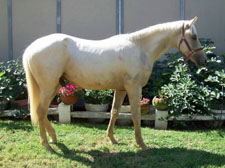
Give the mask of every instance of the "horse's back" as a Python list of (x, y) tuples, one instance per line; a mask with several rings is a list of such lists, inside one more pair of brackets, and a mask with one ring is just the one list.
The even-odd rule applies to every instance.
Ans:
[(128, 41), (125, 35), (117, 36), (102, 40), (90, 40), (82, 39), (62, 34), (51, 34), (53, 35), (46, 36), (36, 40), (26, 49), (24, 56), (28, 58), (35, 76), (43, 76), (41, 80), (43, 81), (48, 77), (47, 73), (51, 75), (51, 77), (57, 80), (62, 76), (64, 76), (72, 82), (82, 87), (91, 89), (122, 88), (124, 79), (136, 74), (132, 72), (137, 68), (138, 72), (141, 68), (138, 57), (139, 53), (139, 49)]

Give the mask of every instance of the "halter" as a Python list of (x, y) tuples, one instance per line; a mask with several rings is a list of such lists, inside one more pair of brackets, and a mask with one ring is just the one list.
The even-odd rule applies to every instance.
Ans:
[(184, 61), (185, 63), (188, 62), (188, 61), (193, 54), (195, 54), (195, 53), (200, 51), (204, 49), (201, 47), (196, 49), (192, 49), (189, 44), (185, 37), (185, 28), (183, 23), (182, 30), (182, 37), (179, 43), (179, 48), (178, 48), (181, 53), (180, 47), (183, 41), (184, 42), (185, 42), (186, 45), (189, 50), (189, 54), (188, 55), (185, 59)]

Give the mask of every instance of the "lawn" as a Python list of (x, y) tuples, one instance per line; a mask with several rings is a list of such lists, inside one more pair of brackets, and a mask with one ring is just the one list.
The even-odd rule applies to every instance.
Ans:
[(162, 131), (147, 127), (142, 127), (142, 133), (145, 141), (150, 149), (146, 151), (141, 151), (135, 143), (133, 127), (122, 127), (117, 126), (115, 129), (115, 137), (120, 141), (120, 145), (112, 145), (105, 136), (107, 125), (103, 124), (95, 124), (79, 123), (67, 125), (57, 124), (53, 124), (57, 134), (59, 143), (52, 146), (56, 152), (52, 153), (47, 151), (39, 144), (39, 131), (37, 127), (32, 127), (29, 121), (20, 121), (0, 120), (0, 167), (28, 167), (33, 168), (38, 167), (42, 168), (47, 167), (82, 167), (111, 168), (109, 167), (121, 168), (125, 167), (146, 168), (155, 167), (164, 168), (201, 167), (225, 167), (225, 128), (221, 129), (181, 130), (172, 130)]

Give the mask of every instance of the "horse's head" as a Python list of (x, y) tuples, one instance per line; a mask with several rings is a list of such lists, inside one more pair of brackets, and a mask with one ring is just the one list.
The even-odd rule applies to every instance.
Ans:
[(205, 66), (206, 64), (207, 58), (205, 52), (204, 52), (200, 42), (198, 38), (196, 29), (194, 24), (195, 24), (198, 18), (196, 17), (189, 21), (185, 21), (181, 29), (181, 35), (178, 46), (179, 51), (185, 54), (186, 56), (185, 62), (186, 62), (190, 59), (193, 62), (198, 66)]

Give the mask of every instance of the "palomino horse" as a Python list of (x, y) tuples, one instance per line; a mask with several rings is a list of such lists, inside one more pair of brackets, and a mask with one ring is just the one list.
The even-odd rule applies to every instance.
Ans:
[(55, 131), (47, 118), (47, 113), (50, 102), (56, 94), (60, 85), (60, 80), (62, 77), (83, 88), (99, 90), (100, 89), (115, 89), (114, 98), (111, 112), (111, 116), (107, 131), (107, 135), (110, 139), (112, 143), (117, 143), (113, 135), (115, 122), (119, 114), (122, 103), (126, 94), (128, 94), (135, 132), (136, 143), (143, 149), (147, 148), (141, 136), (140, 107), (139, 103), (142, 92), (142, 88), (147, 82), (151, 74), (154, 62), (170, 48), (177, 48), (187, 56), (186, 62), (189, 58), (197, 65), (205, 65), (207, 59), (205, 54), (197, 37), (196, 29), (194, 24), (197, 20), (197, 17), (191, 20), (170, 22), (149, 27), (145, 29), (129, 34), (117, 35), (107, 39), (96, 41), (81, 39), (63, 34), (54, 34), (40, 38), (33, 42), (25, 51), (23, 58), (23, 63), (26, 75), (30, 104), (31, 118), (33, 123), (38, 123), (40, 128), (41, 144), (45, 146), (47, 150), (53, 150), (47, 141), (46, 130), (51, 138), (51, 143), (57, 143)]

